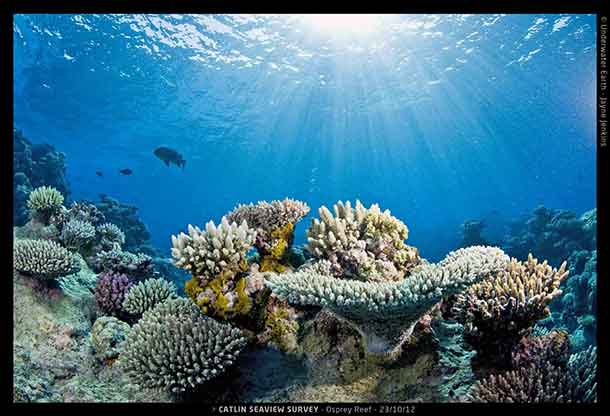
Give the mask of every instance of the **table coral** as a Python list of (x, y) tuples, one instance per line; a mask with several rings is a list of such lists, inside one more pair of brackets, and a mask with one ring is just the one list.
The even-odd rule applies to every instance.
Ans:
[(338, 278), (331, 275), (324, 275), (305, 270), (281, 274), (265, 273), (266, 285), (278, 296), (294, 304), (323, 306), (350, 320), (366, 335), (369, 343), (367, 347), (372, 351), (385, 352), (392, 350), (401, 340), (410, 335), (413, 326), (425, 312), (444, 297), (453, 294), (490, 275), (506, 268), (510, 260), (499, 248), (475, 246), (450, 253), (446, 258), (437, 264), (424, 263), (412, 269), (411, 273), (399, 282), (367, 282)]

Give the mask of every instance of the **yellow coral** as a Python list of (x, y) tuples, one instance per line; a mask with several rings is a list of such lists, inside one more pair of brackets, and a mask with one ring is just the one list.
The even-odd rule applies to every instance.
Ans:
[(265, 325), (270, 334), (269, 341), (279, 347), (283, 351), (289, 352), (294, 350), (296, 347), (296, 337), (299, 327), (298, 322), (289, 319), (289, 315), (287, 310), (283, 308), (277, 308), (268, 312), (265, 322)]
[[(235, 287), (235, 292), (237, 296), (237, 300), (231, 307), (229, 303), (229, 299), (223, 289), (227, 287), (228, 283), (235, 278), (235, 274), (227, 271), (220, 274), (206, 285), (202, 287), (199, 280), (194, 277), (185, 283), (185, 293), (194, 301), (204, 314), (208, 314), (223, 319), (230, 319), (237, 315), (247, 315), (252, 308), (252, 302), (245, 291), (246, 283), (245, 276), (238, 280)], [(214, 301), (211, 301), (210, 297), (200, 295), (207, 290), (211, 291)]]
[(286, 271), (286, 266), (281, 261), (284, 257), (294, 238), (294, 225), (288, 222), (285, 226), (277, 228), (270, 233), (273, 240), (273, 244), (270, 251), (270, 254), (264, 255), (261, 260), (260, 271), (265, 272), (275, 272), (280, 273)]

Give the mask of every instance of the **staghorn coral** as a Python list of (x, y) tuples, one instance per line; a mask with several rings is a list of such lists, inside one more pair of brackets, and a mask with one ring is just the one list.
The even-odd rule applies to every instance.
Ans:
[(106, 251), (111, 250), (117, 245), (121, 248), (125, 242), (125, 235), (119, 227), (111, 223), (106, 223), (99, 225), (96, 229), (100, 245), (102, 250)]
[(176, 296), (176, 287), (173, 283), (161, 278), (156, 279), (147, 279), (131, 287), (126, 294), (122, 306), (123, 310), (133, 315), (140, 315), (158, 304)]
[(114, 317), (103, 316), (95, 320), (91, 330), (91, 340), (95, 356), (99, 359), (107, 363), (112, 363), (119, 355), (122, 349), (128, 334), (131, 328), (128, 324)]
[(563, 292), (558, 287), (568, 274), (565, 261), (559, 269), (554, 269), (545, 262), (540, 263), (530, 255), (524, 264), (513, 258), (507, 267), (479, 283), (475, 284), (463, 293), (456, 294), (446, 305), (446, 316), (457, 321), (465, 326), (465, 340), (483, 356), (505, 362), (505, 357), (521, 338), (529, 333), (536, 322), (549, 315), (548, 303)]
[(93, 269), (98, 272), (106, 272), (123, 273), (135, 279), (141, 279), (155, 275), (152, 259), (150, 256), (140, 253), (136, 254), (121, 250), (116, 244), (112, 250), (97, 252), (92, 262)]
[(104, 315), (119, 317), (127, 317), (128, 313), (123, 308), (123, 302), (127, 293), (133, 284), (133, 281), (123, 274), (119, 274), (110, 272), (106, 272), (99, 275), (95, 286), (94, 293), (97, 309)]
[(78, 272), (80, 268), (78, 261), (69, 251), (53, 241), (41, 240), (32, 240), (26, 239), (15, 241), (13, 249), (13, 266), (15, 270), (25, 275), (36, 277), (40, 279), (52, 279)]
[(498, 375), (492, 375), (485, 379), (476, 383), (466, 397), (467, 401), (479, 402), (526, 403), (538, 403), (542, 402), (557, 403), (584, 403), (597, 402), (597, 382), (596, 378), (597, 366), (597, 353), (595, 347), (591, 347), (585, 351), (570, 356), (567, 365), (555, 365), (548, 361), (542, 361)]
[(42, 186), (35, 189), (30, 193), (27, 205), (33, 218), (47, 225), (52, 215), (57, 212), (63, 207), (64, 197), (57, 189), (45, 186)]
[(146, 388), (161, 388), (176, 392), (192, 388), (221, 374), (228, 367), (233, 364), (246, 342), (240, 330), (229, 325), (220, 323), (202, 315), (195, 305), (187, 299), (178, 298), (169, 300), (144, 313), (142, 319), (131, 329), (119, 359), (121, 367), (135, 383)]
[(267, 263), (261, 268), (270, 271), (283, 271), (275, 269), (282, 265), (280, 261), (292, 244), (294, 237), (294, 225), (309, 213), (310, 209), (305, 202), (287, 198), (283, 200), (260, 201), (255, 204), (250, 203), (246, 205), (241, 204), (236, 207), (226, 216), (228, 221), (240, 224), (244, 221), (252, 228), (257, 231), (254, 245), (262, 258), (262, 262)]
[(322, 306), (327, 308), (357, 325), (363, 334), (369, 338), (368, 348), (372, 351), (386, 351), (411, 333), (413, 326), (425, 312), (444, 297), (452, 294), (490, 275), (506, 268), (510, 260), (499, 248), (476, 246), (449, 253), (446, 258), (437, 264), (422, 264), (414, 268), (409, 276), (400, 282), (366, 282), (342, 279), (305, 270), (291, 273), (276, 274), (270, 273), (265, 274), (266, 284), (280, 299), (286, 299), (291, 303)]
[(91, 223), (75, 219), (73, 219), (65, 224), (60, 235), (61, 241), (65, 247), (71, 250), (79, 251), (91, 244), (95, 237), (95, 228)]
[(378, 205), (374, 204), (367, 209), (357, 200), (353, 209), (349, 201), (344, 204), (340, 201), (334, 207), (334, 215), (323, 205), (319, 210), (320, 220), (314, 218), (310, 227), (307, 231), (307, 250), (317, 259), (323, 259), (331, 262), (333, 275), (337, 277), (344, 277), (366, 281), (399, 281), (414, 267), (420, 262), (419, 255), (416, 249), (403, 243), (408, 237), (408, 229), (404, 223), (392, 216), (389, 210), (381, 211)]
[(181, 233), (177, 236), (172, 235), (172, 255), (176, 265), (190, 272), (194, 276), (203, 281), (211, 280), (223, 272), (234, 272), (245, 271), (247, 264), (246, 254), (252, 245), (256, 232), (243, 222), (239, 226), (234, 222), (230, 224), (224, 216), (217, 227), (212, 220), (207, 223), (204, 231), (189, 224), (188, 229), (189, 235)]

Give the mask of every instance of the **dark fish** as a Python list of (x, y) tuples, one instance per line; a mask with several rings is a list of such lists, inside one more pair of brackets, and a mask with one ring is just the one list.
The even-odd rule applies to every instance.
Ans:
[(168, 147), (161, 146), (154, 150), (154, 155), (164, 162), (169, 167), (171, 162), (179, 167), (184, 168), (186, 162), (182, 155), (177, 151)]
[(122, 175), (131, 175), (133, 173), (131, 169), (125, 168), (127, 169), (123, 169), (119, 171)]
[(103, 177), (103, 172), (99, 171), (97, 171), (95, 172), (97, 176), (102, 177)]

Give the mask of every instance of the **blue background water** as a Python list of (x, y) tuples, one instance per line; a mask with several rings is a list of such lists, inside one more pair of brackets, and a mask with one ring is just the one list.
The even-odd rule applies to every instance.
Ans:
[[(459, 241), (459, 225), (468, 218), (512, 218), (540, 204), (582, 212), (595, 206), (595, 16), (585, 15), (446, 15), (384, 16), (369, 36), (319, 30), (295, 16), (244, 16), (16, 15), (14, 21), (14, 122), (33, 142), (47, 142), (66, 153), (73, 199), (97, 200), (99, 192), (138, 206), (156, 246), (169, 252), (169, 237), (189, 225), (217, 220), (237, 203), (293, 197), (308, 202), (314, 216), (319, 205), (358, 198), (367, 205), (376, 201), (410, 226), (409, 243), (418, 246), (424, 258), (439, 259)], [(160, 144), (181, 150), (187, 160), (186, 169), (168, 168), (151, 153)], [(303, 242), (309, 217), (297, 227), (297, 242)], [(123, 167), (134, 170), (132, 177), (118, 175)]]

